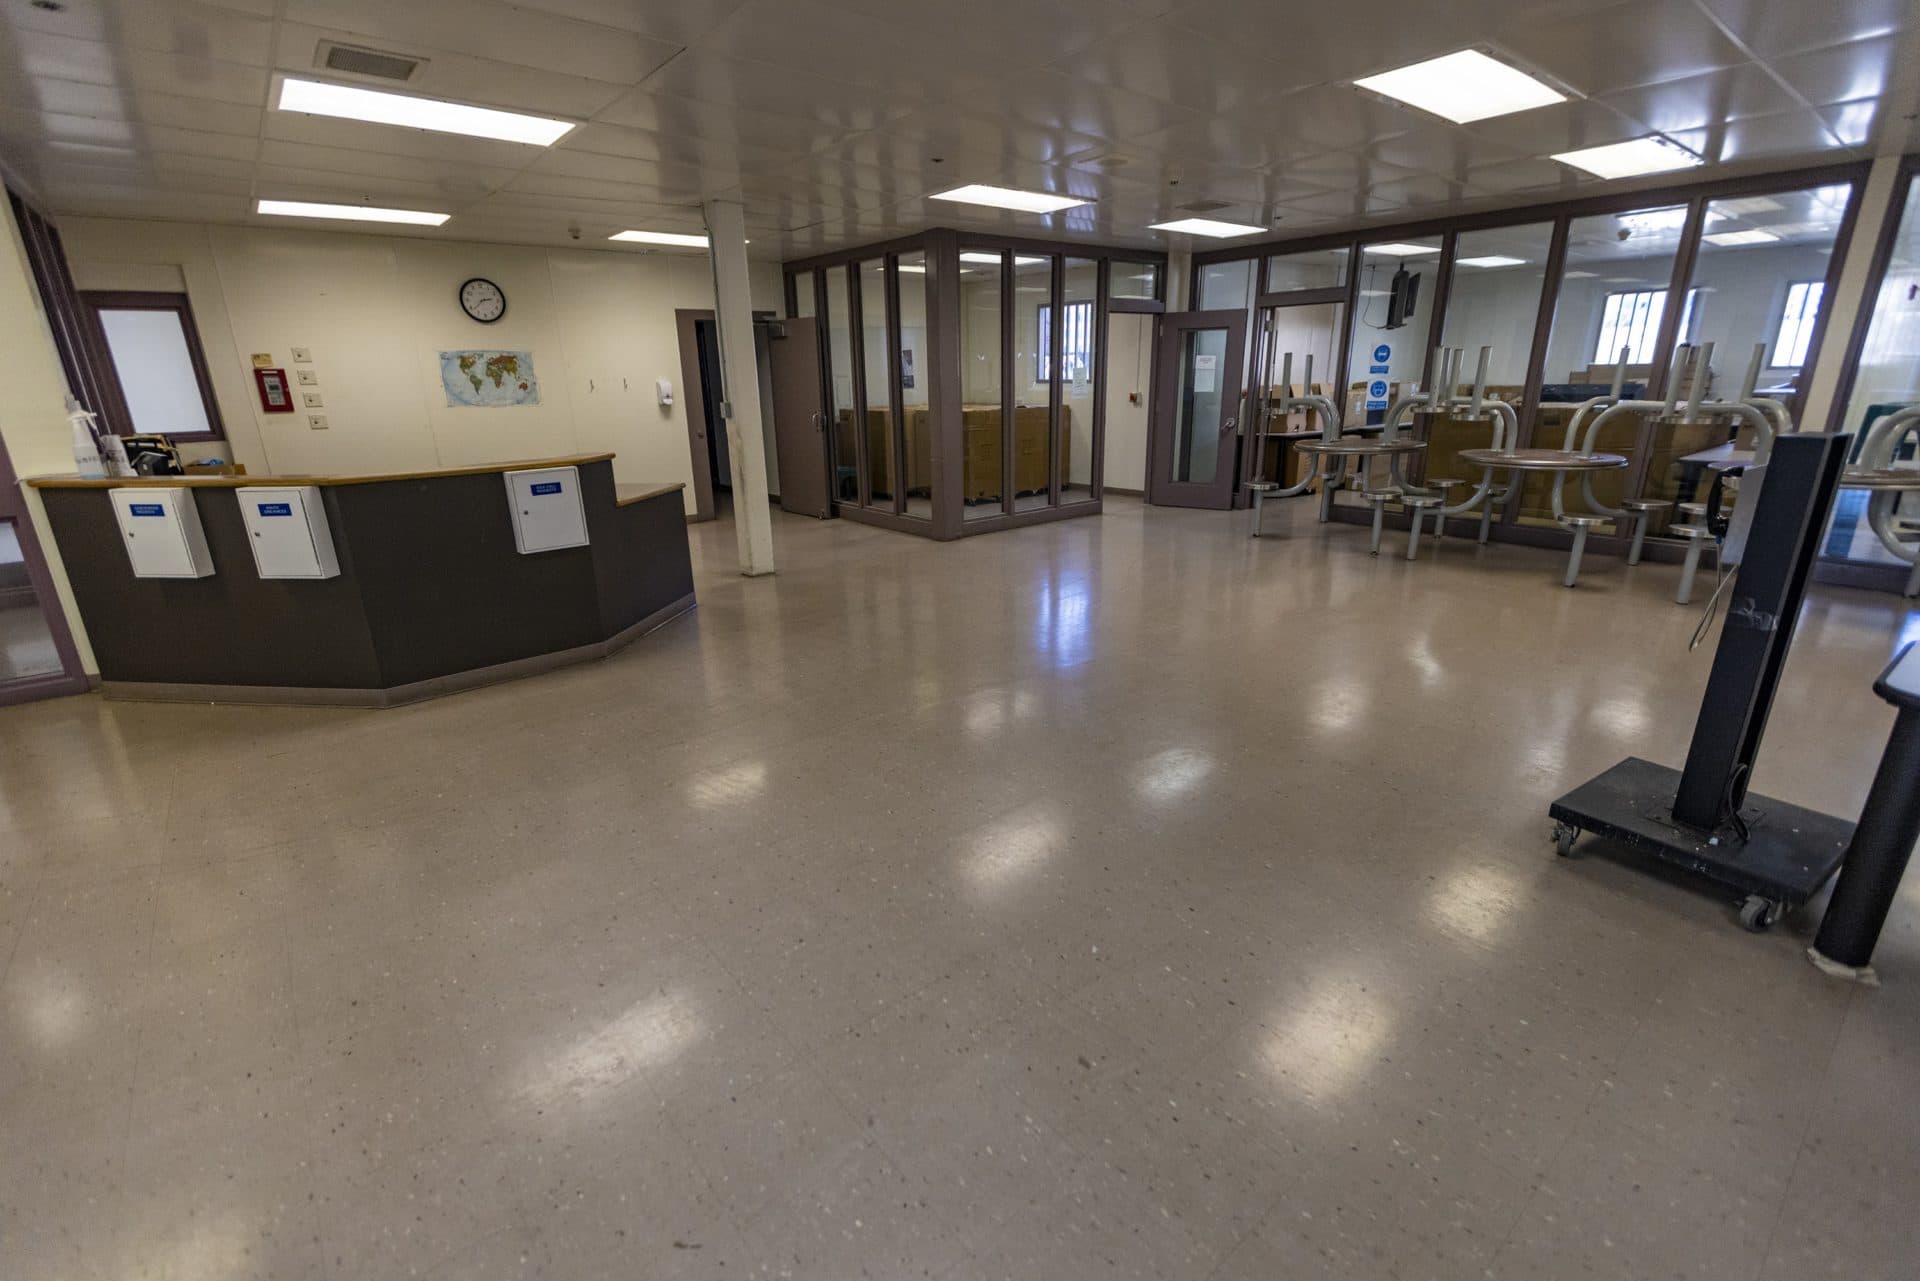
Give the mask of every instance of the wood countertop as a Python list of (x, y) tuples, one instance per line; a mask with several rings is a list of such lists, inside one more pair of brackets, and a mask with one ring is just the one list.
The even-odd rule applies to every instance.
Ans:
[(662, 483), (615, 483), (616, 506), (626, 506), (666, 494), (683, 491), (686, 487), (685, 482), (666, 482)]
[[(433, 470), (359, 475), (313, 475), (179, 476), (82, 478), (76, 475), (54, 475), (25, 478), (24, 484), (36, 488), (207, 487), (216, 488), (299, 486), (336, 486), (457, 477), (531, 469), (583, 465), (612, 460), (612, 452), (541, 459), (521, 460)], [(620, 502), (637, 501), (651, 494), (637, 494), (630, 498), (623, 495)], [(660, 488), (644, 486), (620, 486), (621, 491), (628, 488)]]

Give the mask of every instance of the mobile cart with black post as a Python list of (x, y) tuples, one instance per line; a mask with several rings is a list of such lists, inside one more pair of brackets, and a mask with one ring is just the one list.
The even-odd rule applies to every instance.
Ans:
[(1801, 433), (1779, 435), (1766, 465), (1747, 470), (1722, 560), (1739, 565), (1727, 596), (1725, 622), (1683, 770), (1631, 757), (1556, 800), (1549, 809), (1559, 853), (1569, 855), (1582, 831), (1609, 838), (1741, 895), (1740, 921), (1750, 930), (1764, 930), (1811, 898), (1838, 869), (1854, 830), (1852, 822), (1747, 791), (1749, 782), (1846, 456), (1848, 435)]

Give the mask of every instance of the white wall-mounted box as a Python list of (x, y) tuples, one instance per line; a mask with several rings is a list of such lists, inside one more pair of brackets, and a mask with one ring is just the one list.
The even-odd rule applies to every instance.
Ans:
[(574, 466), (506, 472), (505, 479), (517, 551), (527, 554), (587, 545), (589, 541), (580, 493), (578, 469)]
[(185, 487), (132, 487), (110, 489), (109, 497), (136, 578), (204, 578), (216, 573), (191, 489)]
[(235, 490), (260, 579), (326, 579), (339, 576), (339, 566), (320, 488), (310, 487), (242, 487)]

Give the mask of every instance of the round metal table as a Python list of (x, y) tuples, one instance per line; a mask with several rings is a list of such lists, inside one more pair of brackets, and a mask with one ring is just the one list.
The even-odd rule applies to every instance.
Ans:
[[(1358, 459), (1362, 468), (1374, 458), (1406, 455), (1424, 451), (1427, 443), (1408, 439), (1351, 441), (1342, 439), (1333, 441), (1319, 440), (1296, 443), (1293, 447), (1296, 451), (1311, 456)], [(1322, 498), (1318, 522), (1325, 523), (1329, 520), (1334, 490), (1344, 478), (1344, 464), (1339, 477), (1322, 476)]]
[(1844, 470), (1839, 481), (1839, 487), (1875, 491), (1920, 492), (1920, 468), (1866, 469), (1856, 469)]
[(1624, 456), (1606, 453), (1588, 453), (1543, 448), (1506, 451), (1491, 449), (1470, 449), (1459, 451), (1458, 458), (1471, 465), (1516, 471), (1561, 472), (1597, 471), (1624, 468), (1630, 461)]

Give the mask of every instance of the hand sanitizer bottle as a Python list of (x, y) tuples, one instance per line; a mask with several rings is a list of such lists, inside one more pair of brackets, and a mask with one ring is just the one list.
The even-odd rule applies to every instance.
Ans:
[(107, 474), (105, 464), (99, 449), (92, 425), (96, 415), (83, 409), (75, 399), (69, 397), (67, 401), (68, 411), (67, 415), (72, 431), (73, 453), (77, 474), (84, 479), (104, 478)]

